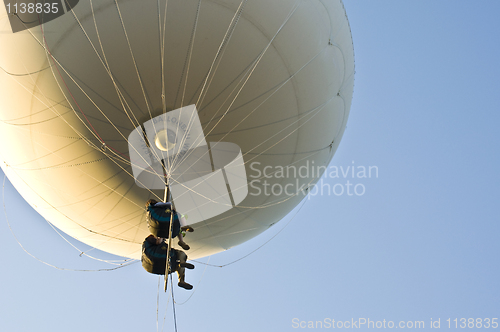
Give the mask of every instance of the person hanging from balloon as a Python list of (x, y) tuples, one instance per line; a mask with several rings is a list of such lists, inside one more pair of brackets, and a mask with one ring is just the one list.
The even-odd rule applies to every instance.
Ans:
[(144, 240), (142, 247), (142, 265), (146, 271), (154, 274), (165, 275), (165, 272), (171, 273), (175, 271), (178, 275), (178, 286), (187, 290), (191, 290), (193, 286), (185, 281), (185, 269), (194, 269), (194, 265), (186, 262), (187, 256), (183, 251), (172, 248), (170, 250), (169, 264), (168, 271), (166, 271), (166, 262), (168, 246), (164, 238), (157, 237), (151, 234)]
[(172, 234), (172, 238), (176, 237), (179, 239), (178, 244), (182, 249), (186, 250), (190, 249), (189, 245), (184, 242), (183, 233), (188, 232), (193, 232), (194, 230), (191, 226), (187, 225), (181, 226), (181, 222), (186, 220), (176, 211), (172, 207), (171, 202), (159, 202), (153, 199), (149, 199), (146, 203), (147, 220), (149, 229), (153, 236), (163, 238), (168, 238), (170, 233), (170, 222), (173, 221)]

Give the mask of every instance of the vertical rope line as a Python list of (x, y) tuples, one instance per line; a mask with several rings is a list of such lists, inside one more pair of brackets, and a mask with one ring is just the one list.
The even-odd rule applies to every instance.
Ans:
[(156, 307), (156, 328), (157, 332), (159, 331), (159, 306), (160, 290), (161, 276), (159, 276), (158, 279), (157, 300)]
[[(192, 33), (187, 64), (186, 76), (184, 84), (184, 87), (181, 100), (180, 109), (179, 119), (176, 126), (176, 134), (175, 136), (177, 140), (180, 124), (180, 118), (181, 120), (184, 105), (184, 101), (187, 87), (192, 57), (195, 42), (196, 38), (196, 35), (199, 19), (201, 4), (201, 0), (199, 0), (196, 13), (195, 22)], [(173, 167), (174, 166), (179, 154), (177, 154), (169, 167), (169, 172), (171, 172)], [(179, 145), (181, 149), (183, 145), (187, 138), (187, 135), (183, 135), (183, 136)], [(194, 119), (194, 113), (192, 113), (189, 121), (187, 127), (189, 129)], [(180, 82), (182, 85), (182, 76)], [(184, 75), (184, 69), (182, 73)]]
[[(88, 40), (94, 49), (99, 58), (101, 62), (105, 68), (112, 82), (118, 97), (121, 105), (124, 111), (131, 123), (133, 127), (137, 127), (141, 125), (131, 107), (128, 103), (124, 95), (121, 91), (112, 74), (104, 49), (101, 39), (97, 24), (92, 0), (90, 2), (94, 24), (99, 43), (103, 55), (104, 63), (103, 61), (95, 48), (95, 47), (86, 32), (81, 23), (78, 21), (80, 25), (82, 30), (86, 35)], [(153, 155), (159, 162), (161, 159), (153, 149)], [(133, 119), (132, 119), (127, 110), (128, 109), (132, 115)], [(144, 137), (146, 134), (141, 126)], [(76, 14), (73, 14), (77, 20)], [(145, 161), (142, 155), (140, 157)]]
[[(91, 40), (82, 24), (74, 12), (72, 11), (73, 16), (78, 23), (80, 27), (109, 76), (114, 86), (123, 109), (134, 127), (139, 123), (125, 97), (119, 88), (115, 81), (105, 54), (97, 25), (92, 1), (90, 1), (91, 8), (95, 27), (100, 46), (103, 53), (103, 57), (99, 54), (94, 44)], [(117, 7), (121, 22), (128, 44), (136, 70), (137, 74), (139, 77), (141, 88), (143, 88), (135, 59), (131, 47), (121, 14), (119, 8)], [(85, 92), (78, 84), (77, 85), (92, 102), (106, 119), (110, 122), (126, 141), (128, 141), (122, 133), (117, 128), (111, 120), (105, 115), (91, 98)], [(162, 160), (154, 150), (152, 150), (154, 156), (158, 161)], [(127, 111), (127, 106), (134, 118), (136, 123), (135, 125), (134, 122)], [(143, 161), (147, 162), (142, 155), (138, 153)], [(152, 173), (159, 177), (160, 175), (154, 172)], [(137, 152), (136, 147), (131, 147)], [(146, 105), (149, 105), (146, 98)], [(65, 69), (66, 74), (71, 77), (66, 71)], [(144, 89), (143, 90), (143, 94), (145, 94)], [(76, 83), (72, 77), (72, 80)]]
[[(166, 99), (165, 73), (165, 56), (166, 34), (166, 28), (168, 8), (168, 0), (166, 0), (165, 5), (163, 25), (163, 33), (161, 27), (161, 15), (160, 11), (159, 2), (158, 3), (159, 26), (160, 34), (160, 41), (161, 51), (160, 49), (161, 57), (161, 76), (162, 92), (161, 96), (162, 102), (162, 114), (165, 114), (167, 112)], [(164, 168), (167, 174), (170, 169), (170, 158), (168, 150), (167, 152), (167, 166), (164, 165)], [(166, 118), (164, 118), (164, 128), (167, 128)], [(168, 134), (167, 137), (168, 140)]]
[[(118, 2), (119, 1), (115, 0), (115, 5), (117, 9), (121, 24), (129, 49), (133, 62), (136, 73), (141, 89), (148, 112), (150, 116), (150, 119), (153, 119), (153, 115), (152, 112), (147, 96), (142, 80), (132, 48), (130, 42), (127, 31), (125, 25)], [(154, 132), (157, 132), (154, 122), (152, 122), (153, 128), (154, 128)]]
[[(171, 290), (172, 303), (173, 309), (174, 323), (175, 331), (177, 332), (177, 323), (176, 316), (175, 303), (173, 287), (171, 286)], [(171, 285), (174, 285), (173, 284), (172, 278), (172, 274), (170, 274)]]
[[(166, 267), (165, 274), (166, 272), (165, 280), (165, 284), (164, 289), (166, 293), (167, 288), (168, 278), (168, 273), (170, 266), (170, 262), (171, 258), (170, 256), (170, 252), (172, 249), (172, 243), (173, 223), (173, 208), (171, 205), (170, 212), (170, 225), (168, 243), (167, 252), (166, 263)], [(168, 189), (168, 184), (169, 186), (168, 179), (167, 178), (166, 188), (166, 192)], [(167, 200), (170, 197), (166, 197)], [(171, 289), (173, 285), (172, 283), (171, 287)]]

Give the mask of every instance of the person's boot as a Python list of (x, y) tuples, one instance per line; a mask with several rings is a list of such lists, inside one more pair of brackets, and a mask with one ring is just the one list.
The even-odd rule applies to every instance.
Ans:
[(193, 264), (185, 262), (180, 262), (180, 264), (179, 262), (180, 266), (188, 269), (193, 269), (196, 267)]
[(184, 281), (180, 281), (178, 284), (178, 286), (187, 290), (192, 290), (193, 288), (193, 286), (189, 284)]
[(186, 231), (190, 232), (194, 232), (194, 228), (190, 227), (192, 226), (186, 225), (188, 226), (183, 226), (182, 225), (181, 230), (185, 232)]
[(178, 269), (177, 273), (179, 278), (178, 286), (187, 290), (189, 290), (193, 289), (193, 286), (185, 282), (184, 279), (185, 278), (184, 269)]
[(185, 250), (189, 250), (190, 248), (189, 244), (188, 246), (184, 241), (179, 241), (178, 244), (181, 248)]

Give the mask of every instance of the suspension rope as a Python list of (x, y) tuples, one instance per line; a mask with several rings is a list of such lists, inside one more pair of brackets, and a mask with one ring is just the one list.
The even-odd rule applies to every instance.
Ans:
[[(180, 303), (178, 302), (174, 302), (178, 305), (183, 305), (187, 303), (192, 297), (198, 288), (198, 287), (201, 283), (201, 282), (204, 278), (205, 273), (209, 264), (208, 266), (205, 262), (205, 267), (204, 269), (201, 277), (196, 285), (190, 293), (190, 295), (184, 302)], [(211, 258), (209, 255), (207, 263), (209, 263)]]
[[(165, 281), (164, 290), (167, 291), (168, 278), (168, 274), (170, 269), (171, 260), (170, 253), (171, 249), (172, 251), (172, 244), (173, 222), (173, 216), (174, 212), (172, 204), (170, 207), (170, 222), (169, 229), (168, 244), (166, 258)], [(165, 194), (164, 201), (166, 202), (170, 202), (171, 200), (171, 196), (169, 186), (169, 179), (167, 175), (165, 175)], [(173, 273), (173, 271), (169, 272)], [(172, 285), (171, 288), (173, 288)]]
[[(159, 314), (160, 294), (160, 290), (161, 280), (161, 276), (158, 276), (158, 280), (157, 297), (157, 303), (156, 316), (156, 320), (157, 332), (159, 328)], [(169, 298), (168, 296), (167, 301), (165, 308), (165, 313), (163, 319), (162, 327), (161, 331), (163, 332), (165, 325), (166, 318), (168, 310), (168, 306), (170, 301), (170, 296)]]
[[(115, 5), (118, 12), (122, 28), (125, 36), (132, 59), (136, 73), (141, 89), (148, 112), (151, 120), (153, 117), (152, 111), (150, 106), (142, 79), (139, 71), (137, 63), (135, 59), (134, 52), (133, 52), (125, 25), (118, 2), (119, 1), (115, 0)], [(158, 161), (161, 162), (161, 158), (159, 157), (153, 149), (153, 154), (156, 156)], [(155, 132), (157, 132), (156, 127), (154, 121), (152, 123)]]
[[(133, 127), (140, 127), (142, 131), (144, 136), (146, 136), (146, 134), (135, 114), (132, 110), (125, 97), (121, 91), (110, 69), (109, 63), (107, 59), (101, 39), (95, 16), (92, 0), (90, 0), (90, 3), (96, 32), (105, 63), (105, 66), (99, 54), (93, 45), (92, 41), (88, 36), (80, 22), (81, 28), (84, 32), (98, 57), (105, 68), (113, 84), (122, 107)], [(154, 156), (157, 160), (161, 160), (157, 154), (156, 151), (152, 151)], [(133, 120), (128, 113), (132, 114)], [(73, 14), (77, 20), (76, 14)], [(151, 112), (149, 112), (150, 116), (151, 118)]]
[(165, 1), (164, 17), (163, 26), (163, 30), (161, 24), (160, 0), (157, 1), (158, 11), (158, 22), (159, 38), (161, 57), (160, 61), (161, 81), (161, 91), (162, 111), (164, 115), (167, 109), (166, 104), (165, 78), (165, 43), (167, 12), (168, 4), (168, 0)]
[(83, 269), (74, 269), (62, 268), (55, 265), (49, 263), (39, 258), (27, 250), (22, 244), (17, 237), (15, 233), (12, 228), (8, 215), (7, 210), (5, 199), (5, 191), (6, 175), (4, 175), (2, 190), (3, 209), (7, 224), (12, 235), (17, 243), (25, 253), (43, 264), (61, 271), (86, 272), (107, 272), (117, 270), (139, 262), (135, 260), (129, 263), (118, 264), (119, 266), (112, 268), (91, 270)]
[[(179, 119), (181, 119), (184, 106), (184, 103), (190, 70), (192, 57), (199, 18), (201, 5), (201, 0), (199, 0), (197, 8), (196, 13), (195, 21), (189, 45), (188, 55), (187, 55), (179, 84), (178, 90), (174, 102), (174, 109), (177, 102), (178, 95), (181, 87), (184, 75), (184, 71), (186, 71), (186, 75), (185, 82), (182, 94), (181, 102), (180, 106)], [(178, 155), (175, 155), (171, 166), (170, 164), (167, 171), (171, 172), (173, 166), (174, 166), (177, 159)], [(190, 117), (187, 128), (190, 128), (194, 120), (194, 111)], [(183, 135), (180, 142), (179, 146), (183, 146), (184, 143), (187, 138), (187, 135)], [(178, 134), (180, 126), (180, 121), (177, 121), (175, 137), (178, 137)], [(164, 125), (165, 129), (167, 126), (166, 121), (168, 119), (164, 118), (165, 123)], [(167, 158), (169, 163), (171, 158)]]
[(175, 331), (177, 332), (177, 323), (176, 314), (175, 305), (174, 290), (172, 278), (172, 274), (170, 274), (171, 287), (171, 295), (172, 299), (173, 313), (174, 323)]
[[(102, 235), (100, 236), (108, 237), (108, 238), (122, 241), (127, 242), (132, 242), (133, 244), (133, 241), (125, 239), (120, 238), (116, 236), (112, 236), (107, 234), (101, 233), (100, 233), (85, 226), (73, 219), (69, 217), (58, 209), (52, 204), (46, 200), (43, 196), (38, 193), (34, 191), (33, 192), (40, 198), (49, 206), (56, 211), (62, 216), (80, 227), (93, 234)], [(27, 182), (21, 177), (20, 176), (20, 180), (27, 186), (29, 186)], [(125, 230), (121, 233), (124, 233), (129, 230)], [(136, 227), (140, 227), (138, 226), (133, 226)]]
[(89, 255), (85, 252), (81, 250), (72, 243), (57, 230), (48, 220), (44, 218), (44, 219), (51, 228), (66, 242), (80, 253), (79, 255), (80, 257), (85, 256), (94, 260), (107, 263), (112, 265), (116, 265), (120, 266), (124, 264), (118, 263), (116, 262), (121, 262), (126, 263), (130, 261), (135, 261), (132, 259), (112, 260), (105, 260), (94, 257)]
[(159, 331), (159, 307), (160, 289), (161, 277), (159, 277), (158, 280), (158, 289), (157, 294), (156, 311), (156, 328), (157, 332)]
[(274, 235), (264, 243), (249, 253), (231, 262), (224, 264), (220, 265), (216, 265), (202, 262), (195, 260), (191, 260), (194, 262), (207, 266), (222, 268), (231, 265), (240, 261), (248, 257), (262, 248), (270, 242), (275, 238), (291, 223), (301, 210), (305, 204), (305, 200), (304, 199), (299, 208), (294, 214), (290, 220)]

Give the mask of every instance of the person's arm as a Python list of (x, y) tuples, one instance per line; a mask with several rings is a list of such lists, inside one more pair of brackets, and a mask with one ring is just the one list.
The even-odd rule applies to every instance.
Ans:
[(153, 207), (158, 208), (166, 208), (171, 206), (171, 204), (166, 202), (157, 202), (157, 203), (153, 205)]

